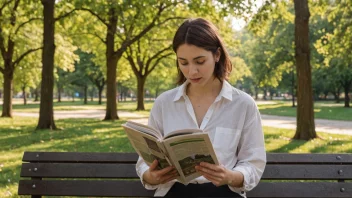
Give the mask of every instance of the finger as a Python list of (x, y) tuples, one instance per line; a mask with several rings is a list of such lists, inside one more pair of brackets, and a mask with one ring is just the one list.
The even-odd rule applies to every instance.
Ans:
[(215, 178), (221, 178), (222, 172), (218, 172), (211, 169), (206, 168), (201, 166), (196, 166), (196, 170), (202, 174), (205, 175), (203, 174), (209, 175)]
[(220, 171), (221, 168), (217, 165), (208, 163), (206, 162), (202, 162), (201, 161), (200, 166), (216, 171)]
[(157, 170), (156, 173), (161, 176), (162, 176), (168, 173), (173, 170), (174, 170), (174, 167), (172, 166), (168, 166), (170, 167), (167, 167), (161, 170)]
[(157, 160), (154, 160), (152, 164), (151, 164), (149, 168), (151, 172), (152, 171), (155, 170), (157, 168), (158, 162)]
[(177, 179), (178, 175), (178, 173), (176, 174), (171, 174), (164, 178), (161, 182), (162, 184), (166, 183), (175, 179)]
[(211, 175), (205, 172), (199, 171), (204, 177), (209, 178), (212, 180), (217, 181), (221, 181), (222, 179), (223, 178), (216, 175)]
[(221, 180), (218, 180), (211, 177), (204, 176), (204, 177), (214, 184), (216, 186), (220, 186), (221, 184)]

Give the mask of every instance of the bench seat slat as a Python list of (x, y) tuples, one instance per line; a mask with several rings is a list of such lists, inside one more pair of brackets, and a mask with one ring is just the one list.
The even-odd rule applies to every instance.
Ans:
[[(140, 181), (92, 181), (84, 180), (68, 181), (46, 180), (35, 181), (27, 180), (21, 180), (19, 183), (19, 188), (18, 195), (35, 195), (54, 196), (52, 195), (61, 196), (88, 196), (90, 197), (95, 196), (114, 197), (118, 196), (125, 197), (150, 197), (154, 195), (154, 191), (149, 191), (144, 188)], [(32, 187), (35, 185), (35, 188)]]
[[(134, 164), (96, 164), (90, 163), (86, 164), (82, 163), (22, 163), (21, 177), (32, 177), (55, 178), (138, 178)], [(261, 179), (269, 179), (273, 180), (278, 179), (284, 180), (297, 179), (295, 180), (304, 179), (319, 179), (323, 180), (338, 179), (352, 179), (352, 165), (272, 165), (268, 164)]]
[[(57, 181), (49, 180), (47, 181), (43, 180), (37, 181), (25, 180), (21, 180), (19, 184), (19, 195), (44, 195), (48, 196), (52, 195), (63, 196), (115, 196), (117, 195), (125, 197), (148, 197), (153, 196), (154, 191), (145, 190), (140, 181), (83, 181), (85, 180), (77, 181)], [(264, 198), (265, 197), (283, 197), (288, 198), (293, 197), (312, 198), (319, 197), (323, 198), (340, 197), (352, 197), (352, 183), (310, 182), (295, 183), (291, 182), (277, 182), (275, 183), (261, 182), (256, 188), (248, 193), (248, 197)], [(202, 192), (198, 192), (200, 197), (207, 197), (207, 195), (203, 195)], [(341, 192), (342, 187), (345, 191)], [(32, 188), (34, 184), (36, 188)]]
[(334, 198), (338, 197), (351, 198), (352, 196), (352, 183), (348, 182), (347, 183), (319, 182), (260, 182), (253, 190), (248, 192), (248, 197), (263, 198), (270, 197), (274, 198), (274, 197), (297, 198), (297, 197), (308, 198), (330, 198), (334, 197)]
[[(22, 161), (27, 162), (77, 162), (94, 163), (98, 162), (115, 163), (136, 163), (138, 158), (138, 154), (134, 153), (99, 153), (89, 152), (91, 153), (83, 152), (25, 152)], [(322, 163), (327, 164), (352, 164), (352, 155), (348, 154), (298, 154), (276, 153), (267, 153), (267, 164), (318, 164)]]

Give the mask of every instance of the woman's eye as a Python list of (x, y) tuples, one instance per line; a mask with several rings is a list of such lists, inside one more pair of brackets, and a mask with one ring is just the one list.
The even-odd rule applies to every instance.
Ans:
[(206, 61), (199, 61), (195, 62), (198, 64), (202, 64)]
[(180, 62), (181, 65), (187, 65), (189, 63), (185, 62)]

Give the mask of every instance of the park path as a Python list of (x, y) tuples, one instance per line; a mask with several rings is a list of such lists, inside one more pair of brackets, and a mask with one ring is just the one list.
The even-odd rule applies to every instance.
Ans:
[[(315, 119), (316, 131), (330, 133), (335, 134), (352, 135), (352, 121), (342, 121), (319, 119)], [(105, 110), (76, 110), (72, 111), (54, 111), (54, 119), (79, 118), (90, 118), (103, 119), (105, 115)], [(279, 128), (292, 129), (296, 129), (296, 118), (294, 117), (278, 116), (266, 115), (262, 115), (262, 125), (272, 127)], [(127, 119), (146, 124), (148, 120), (147, 116), (141, 115), (137, 113), (130, 112), (124, 111), (118, 111), (118, 115), (122, 118)], [(39, 116), (39, 113), (19, 112), (13, 111), (14, 116), (37, 117)]]

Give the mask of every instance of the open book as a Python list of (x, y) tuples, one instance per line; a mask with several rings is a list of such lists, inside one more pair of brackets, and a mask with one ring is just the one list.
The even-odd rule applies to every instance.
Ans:
[(149, 166), (155, 159), (158, 160), (158, 168), (161, 169), (173, 165), (178, 171), (179, 175), (178, 179), (181, 183), (186, 184), (191, 180), (200, 176), (200, 174), (196, 171), (195, 166), (201, 162), (206, 162), (214, 164), (219, 164), (211, 142), (207, 133), (203, 133), (203, 131), (198, 129), (185, 129), (171, 132), (167, 136), (162, 137), (160, 132), (149, 126), (130, 121), (122, 125), (131, 143), (135, 150), (144, 160)]

